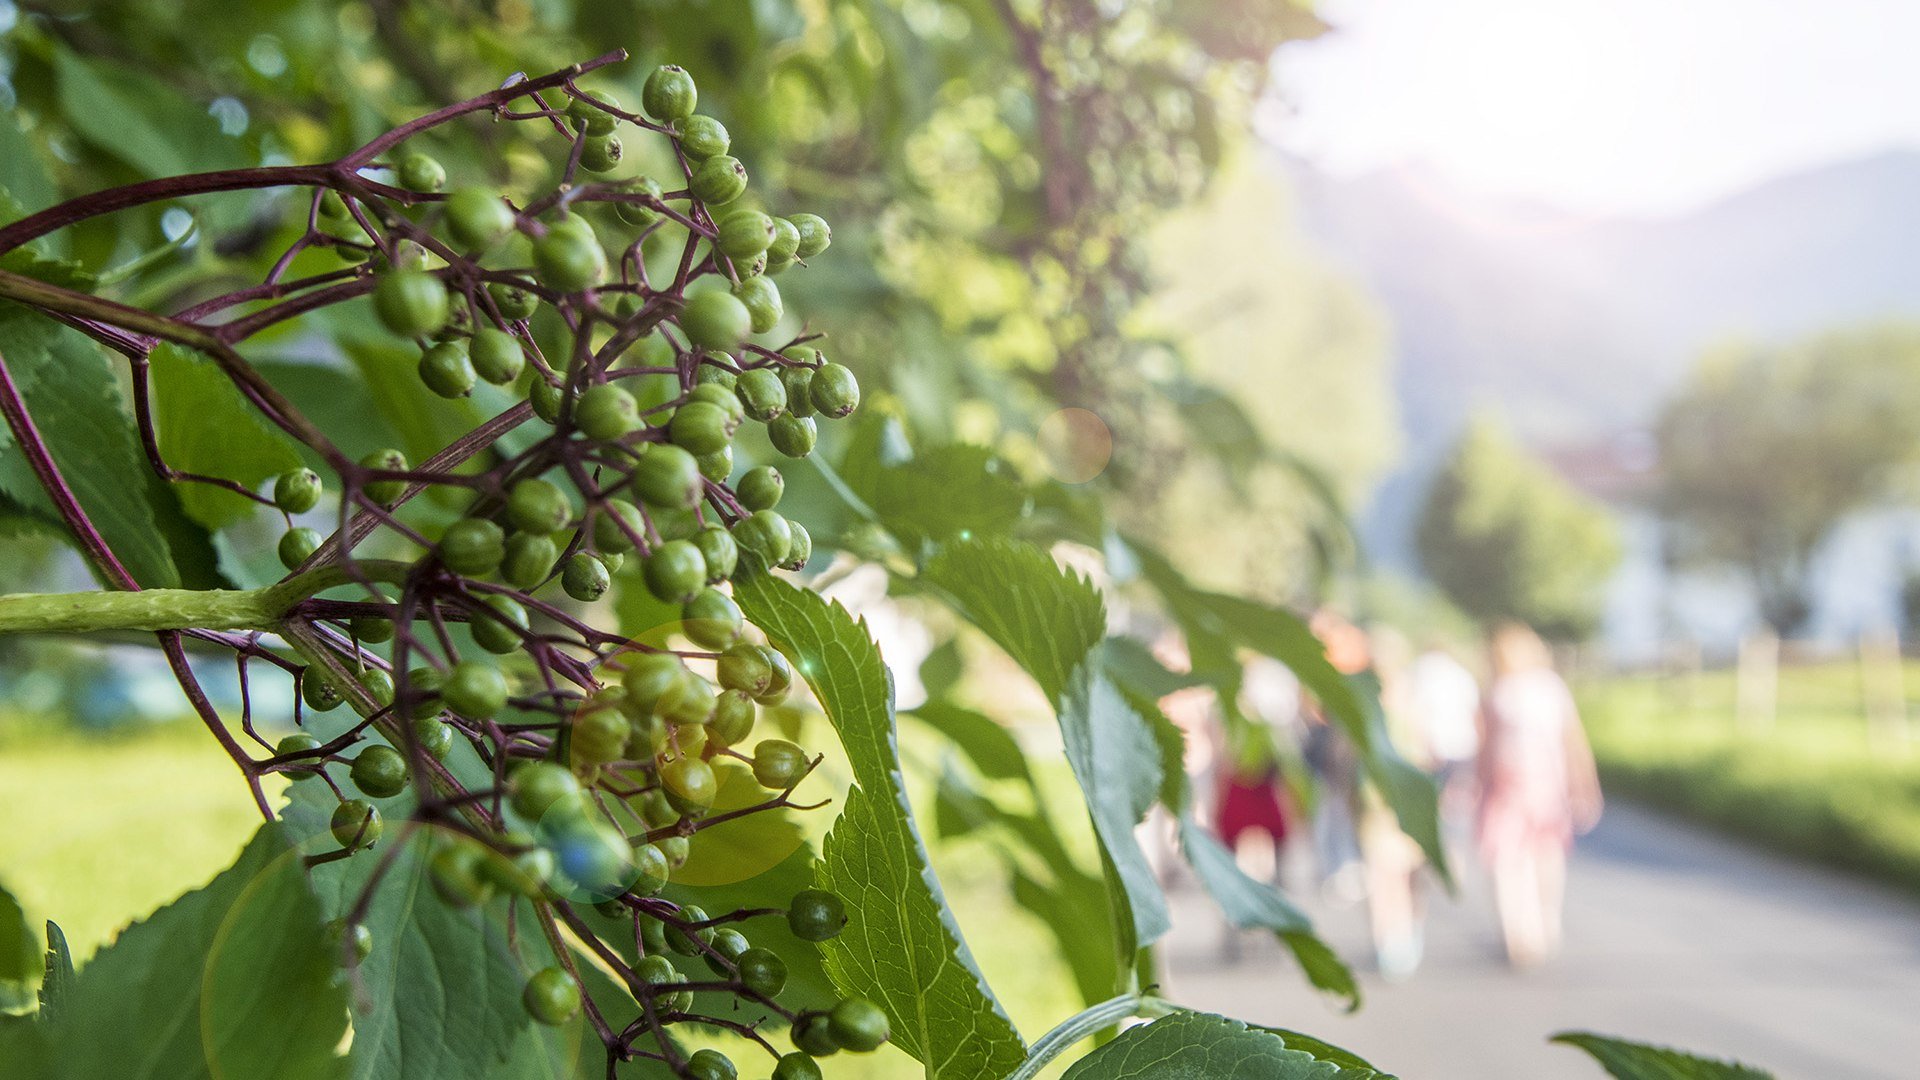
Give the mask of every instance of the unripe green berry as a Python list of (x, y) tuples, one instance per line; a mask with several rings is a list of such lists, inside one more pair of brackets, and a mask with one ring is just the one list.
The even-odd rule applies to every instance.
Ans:
[(735, 392), (747, 417), (763, 423), (770, 422), (784, 413), (787, 407), (786, 388), (779, 375), (770, 368), (753, 368), (740, 373), (735, 385)]
[(748, 184), (748, 175), (743, 163), (725, 154), (710, 157), (697, 167), (689, 181), (689, 190), (696, 199), (710, 206), (717, 206), (732, 202), (744, 192)]
[(748, 989), (764, 997), (770, 998), (778, 995), (784, 987), (788, 976), (787, 967), (777, 954), (768, 949), (751, 946), (735, 958), (735, 964), (742, 981)]
[(790, 905), (787, 916), (789, 927), (796, 936), (804, 940), (818, 942), (828, 940), (840, 932), (847, 920), (843, 903), (837, 895), (829, 891), (809, 888), (797, 893)]
[(784, 491), (784, 476), (773, 466), (757, 466), (743, 474), (736, 487), (736, 496), (742, 505), (750, 511), (771, 509), (779, 503)]
[(484, 250), (497, 242), (515, 228), (516, 214), (496, 192), (487, 188), (470, 187), (460, 189), (450, 194), (446, 202), (446, 221), (448, 230), (459, 245), (466, 250)]
[(732, 386), (706, 382), (697, 384), (687, 393), (688, 403), (699, 402), (714, 405), (725, 413), (730, 430), (746, 419), (745, 409)]
[(720, 121), (705, 115), (689, 115), (677, 125), (681, 148), (689, 159), (696, 162), (727, 153), (730, 148), (730, 134)]
[(821, 414), (830, 418), (843, 418), (855, 410), (861, 398), (857, 381), (850, 369), (835, 363), (826, 363), (814, 371), (810, 383), (810, 400)]
[(287, 513), (294, 514), (304, 513), (311, 510), (317, 505), (322, 492), (322, 483), (319, 476), (311, 470), (304, 468), (297, 468), (281, 474), (275, 481), (273, 497), (276, 506)]
[(724, 409), (707, 401), (690, 401), (676, 411), (669, 427), (669, 435), (674, 444), (697, 456), (716, 452), (729, 444), (734, 430)]
[(505, 537), (502, 529), (492, 521), (476, 518), (463, 518), (449, 525), (438, 546), (440, 561), (448, 569), (457, 574), (470, 577), (486, 576), (498, 569), (503, 558)]
[(489, 594), (481, 597), (481, 604), (488, 610), (475, 612), (469, 623), (469, 630), (475, 642), (486, 651), (500, 656), (518, 651), (525, 639), (515, 630), (525, 631), (530, 623), (524, 606), (507, 596), (498, 594)]
[(670, 868), (666, 857), (656, 845), (642, 842), (633, 849), (633, 864), (636, 875), (631, 891), (640, 896), (651, 896), (656, 894), (669, 882)]
[(357, 967), (370, 956), (374, 945), (373, 935), (368, 927), (360, 923), (349, 924), (343, 919), (333, 919), (326, 924), (325, 931), (329, 946), (340, 966), (350, 969)]
[(783, 516), (773, 510), (757, 510), (733, 526), (733, 537), (742, 550), (756, 555), (766, 567), (776, 566), (787, 558), (791, 543), (791, 528)]
[(538, 418), (549, 424), (557, 424), (564, 398), (563, 388), (547, 383), (543, 377), (536, 377), (531, 381), (528, 397), (534, 413)]
[(604, 595), (611, 583), (609, 572), (604, 564), (591, 554), (582, 552), (570, 559), (562, 572), (562, 588), (573, 599), (583, 602), (592, 602)]
[[(276, 756), (284, 757), (315, 750), (322, 744), (318, 738), (309, 733), (303, 731), (290, 734), (279, 740), (275, 747)], [(289, 771), (285, 774), (295, 781), (312, 778), (321, 764), (318, 758), (303, 760), (299, 771)]]
[(807, 1055), (814, 1057), (829, 1056), (838, 1052), (841, 1048), (831, 1032), (829, 1018), (826, 1013), (802, 1013), (792, 1026), (791, 1036), (796, 1046)]
[(780, 568), (796, 571), (803, 569), (812, 556), (812, 547), (810, 534), (800, 523), (790, 521), (791, 540), (787, 558), (779, 564)]
[(777, 216), (772, 222), (774, 232), (773, 239), (766, 252), (770, 261), (791, 262), (796, 257), (800, 239), (799, 231), (792, 221)]
[(755, 746), (752, 769), (756, 780), (764, 786), (776, 790), (784, 790), (793, 787), (806, 775), (810, 762), (806, 751), (798, 745), (786, 740), (773, 739), (763, 741)]
[(533, 256), (539, 279), (545, 286), (560, 292), (575, 292), (599, 284), (606, 276), (608, 268), (605, 254), (591, 228), (584, 218), (574, 214), (554, 224), (534, 243)]
[(878, 1048), (890, 1035), (888, 1019), (879, 1006), (863, 998), (849, 998), (836, 1004), (829, 1014), (830, 1027), (836, 1041), (845, 1048), (857, 1052), (870, 1052)]
[(531, 898), (541, 897), (556, 871), (556, 862), (551, 851), (542, 847), (529, 846), (524, 850), (510, 855), (491, 851), (481, 865), (481, 872), (490, 883), (515, 895)]
[(389, 271), (378, 278), (372, 294), (376, 313), (384, 325), (395, 334), (405, 337), (431, 336), (448, 322), (450, 305), (447, 291), (439, 279), (423, 271), (399, 269)]
[(580, 167), (590, 172), (601, 173), (610, 171), (617, 167), (623, 156), (623, 144), (617, 136), (588, 137), (583, 141), (579, 161)]
[(717, 662), (716, 675), (720, 685), (730, 690), (739, 690), (756, 698), (769, 690), (773, 681), (773, 664), (769, 656), (772, 651), (766, 646), (744, 642), (732, 646), (725, 650)]
[(438, 192), (444, 187), (446, 180), (445, 168), (435, 159), (425, 153), (409, 152), (401, 158), (396, 171), (400, 186), (416, 192)]
[(534, 973), (523, 990), (523, 1005), (530, 1016), (539, 1023), (551, 1026), (558, 1026), (571, 1020), (581, 1007), (581, 992), (578, 984), (568, 972), (558, 967), (550, 967)]
[(694, 1052), (688, 1059), (686, 1073), (688, 1080), (737, 1080), (737, 1071), (732, 1061), (719, 1051), (711, 1048), (703, 1048)]
[[(703, 926), (686, 929), (670, 924), (666, 928), (666, 938), (669, 949), (678, 954), (691, 957), (702, 954), (701, 943), (711, 943), (716, 927)], [(681, 922), (690, 924), (705, 923), (710, 917), (703, 907), (693, 904), (687, 904), (680, 909), (679, 918)]]
[(366, 800), (352, 799), (344, 801), (335, 808), (330, 819), (330, 831), (335, 840), (341, 847), (353, 850), (371, 845), (378, 840), (383, 828), (382, 818), (376, 807)]
[(350, 631), (356, 641), (373, 644), (384, 643), (393, 637), (393, 625), (390, 620), (379, 616), (367, 615), (355, 615), (350, 621)]
[(450, 725), (432, 717), (425, 717), (413, 722), (413, 732), (415, 740), (425, 754), (437, 761), (442, 761), (452, 749), (456, 738), (456, 733)]
[(540, 478), (527, 478), (516, 482), (508, 494), (506, 513), (509, 524), (521, 531), (535, 533), (551, 533), (564, 527), (572, 517), (572, 508), (566, 495), (556, 484)]
[(775, 229), (772, 217), (760, 211), (749, 209), (738, 209), (725, 214), (718, 220), (716, 246), (729, 258), (737, 261), (750, 260), (768, 250), (775, 237)]
[[(681, 729), (705, 725), (710, 720), (717, 701), (712, 685), (702, 678), (691, 677), (682, 680), (661, 697), (655, 707), (657, 715), (669, 725)], [(678, 730), (673, 733), (673, 740), (683, 754), (696, 755), (704, 745), (705, 731), (694, 733), (684, 730)], [(690, 742), (688, 738), (697, 737), (698, 741)]]
[[(623, 222), (637, 228), (644, 228), (653, 224), (660, 219), (660, 212), (652, 205), (631, 201), (617, 201), (613, 203), (616, 216)], [(657, 202), (663, 193), (657, 181), (643, 176), (628, 181), (622, 186), (625, 192), (649, 196)]]
[(680, 120), (691, 115), (696, 107), (698, 95), (695, 81), (686, 70), (676, 65), (662, 65), (650, 73), (643, 86), (642, 104), (647, 114), (655, 120), (664, 123)]
[(323, 541), (322, 535), (313, 529), (305, 527), (295, 527), (287, 531), (279, 540), (277, 552), (280, 560), (284, 567), (290, 571), (296, 569), (317, 551)]
[(435, 716), (441, 709), (440, 692), (445, 676), (435, 668), (422, 666), (410, 669), (406, 677), (408, 693), (411, 704), (407, 714), (414, 719)]
[(707, 526), (694, 535), (691, 541), (701, 552), (707, 569), (706, 580), (710, 583), (717, 583), (731, 577), (736, 568), (738, 559), (738, 548), (731, 534), (720, 526)]
[(372, 798), (389, 798), (404, 790), (409, 779), (410, 770), (404, 756), (393, 747), (383, 744), (373, 744), (365, 748), (354, 760), (350, 770), (350, 777), (358, 790)]
[(618, 126), (619, 118), (591, 103), (588, 99), (616, 109), (620, 108), (620, 102), (612, 95), (602, 92), (595, 92), (581, 97), (576, 97), (569, 100), (566, 113), (574, 130), (590, 136), (604, 136), (613, 132)]
[(659, 765), (659, 775), (671, 801), (684, 810), (692, 812), (703, 811), (711, 806), (717, 793), (718, 783), (711, 766), (698, 757), (682, 757)]
[(752, 331), (752, 316), (745, 304), (732, 294), (716, 290), (707, 290), (688, 297), (679, 317), (680, 327), (694, 347), (726, 350), (736, 348)]
[(442, 701), (456, 714), (471, 719), (489, 719), (507, 705), (508, 687), (505, 678), (499, 670), (489, 664), (475, 661), (463, 661), (452, 666), (441, 690)]
[(511, 805), (516, 813), (529, 820), (538, 822), (559, 804), (571, 808), (584, 798), (578, 781), (570, 771), (552, 762), (538, 761), (519, 766), (509, 777), (508, 792)]
[(755, 333), (764, 333), (771, 330), (779, 323), (784, 311), (782, 299), (777, 286), (771, 279), (764, 277), (748, 277), (734, 287), (733, 294), (744, 306), (748, 313), (751, 330)]
[[(402, 479), (370, 479), (363, 484), (364, 495), (372, 501), (384, 506), (389, 506), (396, 502), (405, 491), (409, 481)], [(384, 449), (372, 452), (361, 459), (360, 465), (369, 469), (385, 471), (403, 471), (409, 468), (408, 458), (398, 449)]]
[(340, 690), (323, 670), (315, 666), (307, 668), (300, 681), (302, 701), (310, 710), (324, 712), (336, 708), (345, 701)]
[(813, 1058), (804, 1052), (797, 1051), (780, 1056), (773, 1071), (771, 1080), (823, 1080), (823, 1074)]
[(788, 215), (789, 222), (795, 226), (799, 236), (795, 251), (796, 257), (800, 259), (810, 258), (824, 251), (831, 244), (831, 231), (826, 221), (818, 216), (808, 213)]
[[(595, 549), (604, 554), (619, 554), (632, 550), (635, 544), (632, 534), (645, 535), (645, 523), (637, 507), (624, 499), (608, 498), (603, 504), (599, 513), (594, 517), (593, 538)], [(622, 521), (632, 530), (621, 528)]]
[(521, 321), (531, 317), (538, 308), (540, 298), (535, 294), (517, 286), (502, 282), (494, 282), (487, 286), (489, 294), (501, 316), (508, 321)]
[(640, 425), (639, 409), (631, 393), (623, 387), (609, 383), (598, 383), (586, 387), (579, 395), (575, 403), (574, 420), (580, 431), (589, 438), (598, 441), (612, 441), (630, 433)]
[(787, 456), (797, 458), (804, 457), (811, 453), (817, 442), (817, 425), (812, 416), (797, 416), (790, 413), (777, 418), (767, 426), (767, 433), (770, 441), (776, 450)]
[(786, 392), (788, 416), (809, 417), (816, 411), (811, 397), (811, 385), (814, 372), (812, 368), (800, 366), (787, 366), (780, 369), (780, 377)]
[(635, 493), (649, 506), (671, 509), (690, 509), (698, 504), (705, 489), (697, 461), (691, 453), (677, 446), (657, 444), (649, 447), (636, 464), (632, 476), (631, 484)]
[(659, 700), (682, 681), (694, 677), (677, 657), (664, 653), (635, 653), (629, 655), (622, 681), (630, 708), (640, 715), (652, 714)]
[(469, 352), (472, 368), (478, 377), (494, 385), (505, 385), (513, 383), (525, 368), (525, 354), (518, 340), (511, 334), (493, 327), (483, 327), (475, 331), (469, 345)]
[(630, 727), (625, 716), (615, 708), (607, 706), (588, 709), (574, 718), (570, 727), (570, 750), (575, 767), (600, 765), (620, 759), (624, 751)]
[(530, 591), (547, 580), (559, 555), (559, 549), (550, 536), (542, 534), (516, 533), (507, 539), (501, 571), (502, 578), (509, 584), (522, 591)]
[(711, 742), (721, 746), (730, 747), (738, 745), (751, 733), (757, 717), (757, 710), (753, 701), (743, 691), (727, 690), (717, 696), (712, 716), (707, 725)]
[(465, 346), (457, 342), (448, 341), (436, 344), (424, 351), (418, 366), (418, 374), (425, 385), (438, 396), (451, 399), (468, 396), (477, 382), (476, 372)]
[(385, 670), (375, 667), (367, 667), (356, 676), (356, 680), (374, 702), (383, 709), (393, 703), (395, 695), (395, 688), (391, 675)]
[(706, 566), (698, 548), (689, 541), (679, 540), (664, 543), (643, 561), (643, 575), (648, 588), (658, 599), (669, 602), (684, 603), (692, 599), (705, 583)]
[(698, 456), (696, 460), (702, 476), (716, 483), (723, 483), (732, 473), (734, 463), (732, 445), (726, 445), (715, 451)]
[(733, 644), (738, 638), (743, 627), (743, 617), (739, 608), (732, 599), (717, 589), (708, 586), (697, 593), (683, 607), (683, 628), (688, 638), (696, 644), (709, 649), (723, 649)]

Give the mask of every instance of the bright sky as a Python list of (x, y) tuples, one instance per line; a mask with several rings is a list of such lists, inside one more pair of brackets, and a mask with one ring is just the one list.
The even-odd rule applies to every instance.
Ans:
[(1336, 173), (1349, 174), (1407, 162), (1424, 162), (1465, 186), (1491, 194), (1531, 196), (1577, 211), (1610, 214), (1659, 214), (1684, 210), (1782, 173), (1900, 146), (1920, 146), (1920, 0), (1321, 0), (1317, 9), (1339, 29), (1321, 40), (1285, 46), (1275, 64), (1282, 89), (1299, 111), (1267, 126), (1274, 141)]

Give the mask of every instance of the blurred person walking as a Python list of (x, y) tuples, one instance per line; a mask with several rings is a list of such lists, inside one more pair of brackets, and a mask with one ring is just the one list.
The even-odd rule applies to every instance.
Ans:
[(1437, 641), (1430, 641), (1406, 672), (1405, 706), (1409, 711), (1423, 757), (1439, 788), (1443, 821), (1460, 817), (1455, 808), (1471, 797), (1473, 766), (1480, 749), (1481, 692), (1477, 678), (1470, 669)]
[[(1358, 835), (1360, 785), (1358, 752), (1351, 739), (1328, 718), (1321, 703), (1303, 694), (1302, 714), (1306, 722), (1305, 758), (1314, 775), (1316, 795), (1312, 822), (1313, 836), (1323, 894), (1338, 902), (1357, 903), (1366, 895), (1366, 877)], [(1344, 674), (1353, 675), (1367, 670), (1373, 661), (1366, 633), (1330, 609), (1323, 609), (1314, 615), (1310, 628), (1323, 645), (1329, 662)]]
[[(1384, 979), (1402, 981), (1414, 975), (1424, 955), (1426, 909), (1422, 873), (1427, 861), (1419, 845), (1402, 830), (1397, 815), (1373, 785), (1364, 786), (1359, 796), (1358, 840), (1365, 867), (1369, 920), (1377, 967)], [(1416, 764), (1427, 767), (1427, 742), (1414, 707), (1410, 647), (1407, 637), (1391, 627), (1376, 627), (1370, 636), (1371, 670), (1379, 682), (1379, 695), (1390, 742), (1401, 755)]]
[(1561, 945), (1568, 854), (1576, 833), (1586, 833), (1597, 823), (1603, 806), (1597, 772), (1570, 690), (1552, 666), (1550, 654), (1538, 635), (1520, 623), (1506, 623), (1494, 630), (1489, 648), (1493, 677), (1482, 708), (1480, 779), (1479, 848), (1493, 878), (1496, 906), (1508, 958), (1515, 967), (1533, 966), (1556, 953)]

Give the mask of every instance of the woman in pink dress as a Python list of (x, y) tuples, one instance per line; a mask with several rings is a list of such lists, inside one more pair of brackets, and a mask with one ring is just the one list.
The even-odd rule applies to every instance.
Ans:
[(1489, 643), (1494, 678), (1483, 700), (1483, 747), (1480, 759), (1481, 794), (1478, 837), (1481, 854), (1492, 874), (1497, 910), (1509, 959), (1515, 966), (1533, 965), (1555, 953), (1560, 946), (1567, 859), (1575, 834), (1589, 831), (1598, 821), (1602, 801), (1593, 759), (1568, 686), (1552, 668), (1549, 652), (1534, 631), (1515, 622), (1498, 627)]

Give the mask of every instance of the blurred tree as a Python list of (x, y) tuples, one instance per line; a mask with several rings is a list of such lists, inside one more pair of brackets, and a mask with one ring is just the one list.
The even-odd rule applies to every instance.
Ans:
[(1591, 633), (1597, 626), (1604, 582), (1621, 557), (1617, 529), (1610, 513), (1575, 490), (1517, 443), (1503, 425), (1483, 416), (1470, 423), (1432, 483), (1417, 526), (1416, 546), (1426, 574), (1466, 613), (1484, 622), (1517, 618), (1552, 638), (1575, 639)]
[(1156, 537), (1162, 547), (1212, 587), (1280, 601), (1313, 591), (1317, 574), (1351, 550), (1343, 522), (1399, 453), (1398, 417), (1390, 384), (1389, 337), (1384, 313), (1359, 285), (1336, 272), (1307, 243), (1294, 222), (1294, 196), (1273, 162), (1248, 152), (1234, 154), (1201, 202), (1160, 222), (1148, 241), (1155, 288), (1138, 322), (1165, 337), (1168, 355), (1159, 358), (1191, 380), (1163, 406), (1186, 442), (1162, 498), (1128, 505), (1134, 531)]
[(1783, 347), (1732, 346), (1708, 355), (1663, 413), (1658, 429), (1662, 477), (1660, 507), (1676, 528), (1676, 553), (1681, 560), (1732, 563), (1749, 578), (1764, 619), (1782, 636), (1798, 630), (1811, 612), (1807, 572), (1818, 547), (1841, 519), (1886, 493), (1894, 466), (1911, 459), (1920, 444), (1920, 328), (1888, 326), (1828, 334)]

